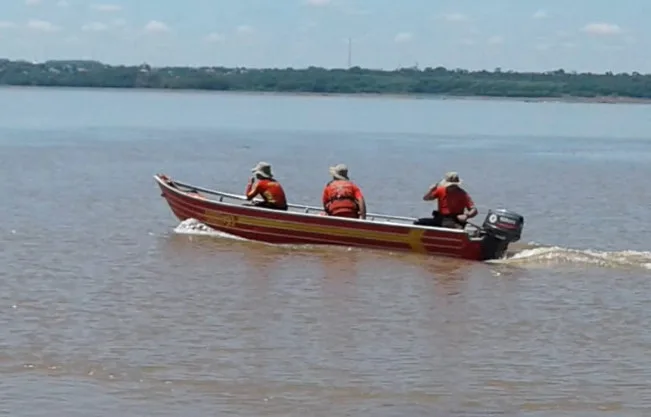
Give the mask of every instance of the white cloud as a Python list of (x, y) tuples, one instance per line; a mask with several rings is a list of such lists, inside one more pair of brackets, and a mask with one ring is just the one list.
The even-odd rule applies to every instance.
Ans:
[(25, 4), (29, 6), (33, 6), (38, 5), (41, 3), (41, 0), (25, 0)]
[(110, 13), (111, 12), (118, 12), (122, 10), (122, 6), (115, 4), (96, 4), (91, 6), (91, 8), (97, 11)]
[(467, 15), (460, 13), (447, 13), (449, 14), (444, 14), (443, 17), (444, 19), (450, 22), (466, 22), (470, 20), (470, 19)]
[(498, 45), (504, 43), (504, 39), (502, 36), (496, 35), (494, 36), (492, 36), (487, 39), (487, 43), (491, 45)]
[(615, 24), (605, 23), (597, 22), (599, 23), (591, 23), (584, 26), (581, 30), (586, 33), (592, 35), (607, 35), (605, 36), (621, 34), (622, 28)]
[(89, 22), (91, 23), (84, 24), (81, 28), (82, 31), (89, 32), (100, 32), (105, 31), (109, 29), (109, 26), (103, 23), (99, 22)]
[(209, 33), (205, 38), (205, 41), (209, 43), (222, 43), (225, 41), (225, 37), (223, 34), (215, 32), (211, 32), (213, 33)]
[(5, 29), (11, 29), (16, 28), (17, 25), (13, 22), (7, 21), (0, 21), (0, 30)]
[(331, 4), (331, 0), (306, 0), (306, 3), (311, 6), (316, 7), (322, 7)]
[(535, 12), (532, 17), (535, 19), (544, 19), (548, 17), (549, 17), (549, 15), (547, 11), (541, 9)]
[(57, 6), (60, 7), (64, 8), (65, 7), (69, 7), (70, 5), (70, 3), (66, 0), (60, 0), (57, 2)]
[(144, 30), (145, 32), (152, 33), (162, 33), (169, 32), (170, 28), (164, 23), (159, 21), (153, 20), (151, 20), (145, 25)]
[(60, 28), (52, 23), (47, 21), (35, 19), (32, 19), (27, 22), (27, 28), (34, 31), (41, 32), (55, 32), (60, 30)]
[(254, 32), (254, 28), (248, 25), (241, 25), (236, 28), (236, 30), (237, 34), (242, 35), (244, 36), (253, 34)]
[(396, 34), (394, 38), (394, 42), (399, 43), (405, 43), (411, 41), (413, 38), (413, 34), (408, 32), (403, 32)]

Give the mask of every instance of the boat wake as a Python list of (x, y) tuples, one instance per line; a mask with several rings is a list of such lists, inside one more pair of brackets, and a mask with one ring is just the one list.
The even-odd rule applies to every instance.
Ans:
[[(486, 261), (491, 264), (526, 266), (569, 265), (582, 265), (609, 268), (638, 268), (651, 270), (651, 251), (603, 251), (572, 249), (555, 246), (545, 246), (534, 244), (524, 245), (515, 243), (506, 258)], [(189, 219), (180, 223), (173, 231), (178, 234), (224, 238), (242, 241), (246, 239), (215, 230), (204, 224), (194, 219)]]
[(184, 235), (201, 236), (215, 237), (226, 238), (243, 241), (247, 239), (216, 230), (202, 223), (195, 219), (190, 218), (184, 221), (179, 224), (174, 230), (175, 233)]
[(573, 249), (556, 246), (547, 246), (529, 245), (534, 246), (510, 253), (507, 258), (487, 261), (489, 263), (496, 264), (519, 265), (557, 265), (561, 264), (594, 266), (606, 268), (639, 268), (651, 270), (651, 252), (647, 251), (633, 251), (629, 250), (621, 251), (604, 251)]

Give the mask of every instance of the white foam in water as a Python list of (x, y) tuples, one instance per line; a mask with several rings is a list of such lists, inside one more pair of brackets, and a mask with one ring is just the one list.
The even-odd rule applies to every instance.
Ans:
[(215, 237), (228, 238), (238, 240), (246, 240), (246, 239), (213, 229), (195, 219), (191, 218), (182, 222), (174, 229), (175, 233), (179, 234), (192, 235), (210, 236)]
[(564, 248), (556, 246), (550, 247), (541, 247), (530, 249), (526, 249), (513, 255), (505, 259), (495, 260), (490, 262), (497, 263), (517, 264), (550, 262), (555, 263), (588, 264), (604, 267), (641, 267), (645, 269), (651, 269), (651, 252), (645, 251), (605, 251), (583, 250)]

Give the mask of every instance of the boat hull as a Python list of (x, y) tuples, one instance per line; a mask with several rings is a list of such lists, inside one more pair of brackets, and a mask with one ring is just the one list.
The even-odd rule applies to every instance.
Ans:
[(333, 245), (395, 251), (413, 252), (430, 255), (438, 255), (473, 260), (481, 260), (485, 258), (482, 248), (482, 239), (471, 238), (467, 232), (461, 230), (438, 228), (401, 223), (341, 218), (291, 211), (278, 211), (246, 205), (229, 203), (205, 197), (200, 194), (182, 190), (165, 177), (157, 176), (155, 178), (165, 199), (174, 215), (181, 221), (193, 218), (216, 230), (251, 240), (275, 244)]

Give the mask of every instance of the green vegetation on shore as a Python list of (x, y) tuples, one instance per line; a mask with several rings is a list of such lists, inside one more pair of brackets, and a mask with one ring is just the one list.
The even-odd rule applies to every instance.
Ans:
[(367, 69), (356, 67), (348, 69), (328, 69), (312, 67), (305, 69), (260, 69), (209, 67), (172, 67), (154, 68), (145, 64), (138, 66), (113, 66), (94, 61), (51, 61), (36, 63), (0, 59), (0, 85), (70, 87), (179, 89), (230, 91), (335, 94), (398, 94), (526, 98), (610, 98), (614, 101), (622, 99), (651, 99), (651, 76), (637, 73), (612, 74), (570, 73), (562, 70), (540, 73), (502, 71), (498, 69), (491, 71), (450, 70), (442, 67), (421, 69), (406, 68), (390, 71)]

